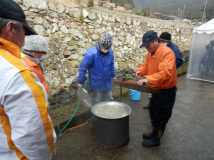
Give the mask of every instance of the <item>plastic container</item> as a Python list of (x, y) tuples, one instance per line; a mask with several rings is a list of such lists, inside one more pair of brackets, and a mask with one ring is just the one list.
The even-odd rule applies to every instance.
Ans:
[(90, 95), (89, 94), (85, 89), (81, 88), (82, 89), (78, 89), (77, 94), (77, 96), (81, 104), (86, 107), (91, 108), (93, 105), (92, 99)]
[(139, 91), (134, 90), (130, 89), (130, 92), (131, 100), (135, 101), (139, 101), (141, 96), (141, 92)]

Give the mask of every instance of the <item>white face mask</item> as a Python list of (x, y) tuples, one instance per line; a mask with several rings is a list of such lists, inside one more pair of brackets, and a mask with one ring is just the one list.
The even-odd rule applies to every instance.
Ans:
[(42, 54), (42, 57), (38, 60), (40, 60), (40, 62), (44, 61), (46, 57), (46, 54)]
[(166, 41), (165, 43), (161, 43), (163, 44), (167, 46), (167, 45)]
[(101, 51), (104, 53), (108, 53), (110, 51), (108, 50), (102, 49)]

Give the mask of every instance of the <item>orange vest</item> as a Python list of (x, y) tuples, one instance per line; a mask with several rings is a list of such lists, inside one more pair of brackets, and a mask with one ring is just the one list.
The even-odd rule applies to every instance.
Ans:
[(29, 59), (22, 53), (21, 56), (21, 58), (32, 72), (33, 72), (37, 75), (41, 82), (44, 86), (46, 90), (46, 91), (48, 95), (48, 86), (45, 81), (45, 78), (39, 65)]
[(177, 75), (176, 64), (175, 62), (176, 60), (174, 52), (169, 48), (166, 46), (162, 44), (160, 44), (160, 46), (158, 48), (155, 52), (153, 56), (149, 52), (146, 57), (146, 58), (141, 67), (136, 70), (136, 72), (141, 70), (141, 74), (142, 76), (147, 75), (146, 78), (149, 82), (149, 84), (154, 86), (157, 89), (167, 89), (175, 87), (177, 84)]

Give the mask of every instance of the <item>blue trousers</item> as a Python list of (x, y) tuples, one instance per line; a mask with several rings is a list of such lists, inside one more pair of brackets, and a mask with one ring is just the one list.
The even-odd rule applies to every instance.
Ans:
[(151, 122), (154, 127), (165, 125), (166, 125), (171, 117), (172, 113), (172, 110), (175, 102), (176, 96), (177, 88), (175, 85), (175, 87), (168, 89), (161, 89), (159, 90), (163, 93), (161, 94), (152, 94), (152, 98), (150, 98), (150, 108), (149, 110), (150, 114)]

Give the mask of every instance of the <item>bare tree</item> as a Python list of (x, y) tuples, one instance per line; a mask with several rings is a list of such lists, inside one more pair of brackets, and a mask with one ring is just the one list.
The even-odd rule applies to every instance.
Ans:
[(150, 17), (152, 14), (151, 8), (149, 6), (148, 8), (148, 16)]

